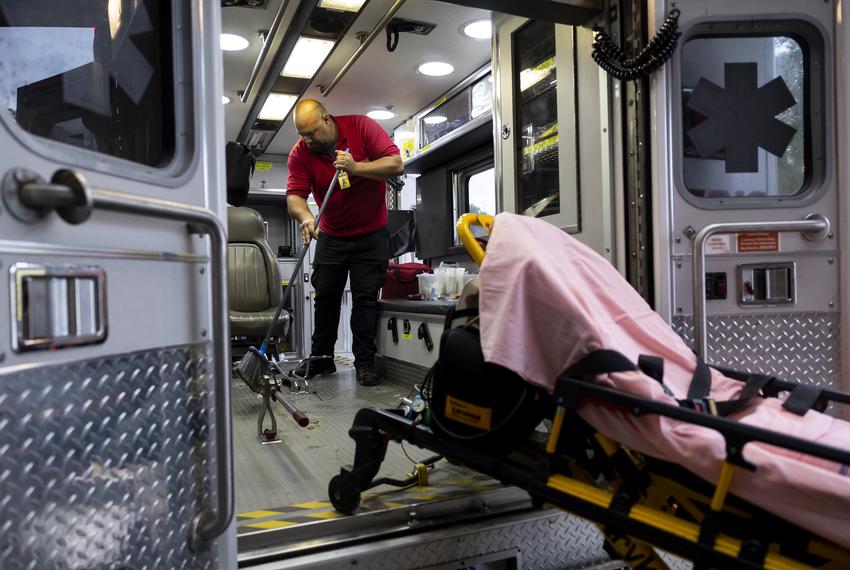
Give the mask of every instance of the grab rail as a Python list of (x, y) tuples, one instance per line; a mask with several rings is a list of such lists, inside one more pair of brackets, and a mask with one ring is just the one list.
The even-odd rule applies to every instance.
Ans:
[(368, 47), (375, 38), (404, 4), (406, 0), (396, 0), (384, 16), (366, 38), (347, 62), (343, 66), (331, 82), (326, 86), (320, 86), (320, 91), (323, 97), (327, 97), (346, 73)]
[(707, 356), (707, 347), (705, 293), (706, 284), (705, 275), (705, 243), (711, 236), (721, 233), (754, 232), (765, 231), (788, 232), (799, 232), (807, 239), (814, 241), (824, 239), (830, 232), (830, 222), (828, 218), (819, 214), (809, 214), (806, 219), (797, 221), (720, 223), (707, 225), (697, 233), (693, 241), (693, 282), (694, 286), (693, 295), (694, 317), (694, 347), (699, 357), (708, 362)]
[(264, 42), (246, 86), (240, 98), (242, 103), (247, 102), (258, 78), (260, 70), (264, 62), (272, 44), (280, 30), (284, 14), (289, 5), (290, 0), (283, 0), (268, 32), (265, 37)]
[(482, 227), (490, 235), (495, 217), (484, 214), (467, 213), (460, 216), (457, 222), (456, 227), (459, 239), (475, 263), (480, 266), (485, 258), (485, 252), (472, 232), (471, 227), (474, 225)]

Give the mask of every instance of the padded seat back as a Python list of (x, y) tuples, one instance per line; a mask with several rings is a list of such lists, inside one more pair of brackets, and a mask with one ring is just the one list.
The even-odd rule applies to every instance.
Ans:
[(244, 207), (228, 207), (228, 276), (229, 308), (231, 312), (258, 313), (277, 307), (281, 298), (281, 287), (277, 260), (265, 239), (264, 222), (259, 213), (252, 209)]

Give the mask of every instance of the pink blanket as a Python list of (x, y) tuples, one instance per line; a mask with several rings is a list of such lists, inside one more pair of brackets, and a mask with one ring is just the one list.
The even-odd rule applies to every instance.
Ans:
[[(664, 382), (677, 398), (685, 398), (696, 363), (695, 356), (678, 335), (644, 301), (610, 263), (583, 244), (546, 222), (512, 214), (498, 215), (481, 270), (481, 337), (485, 360), (511, 369), (531, 383), (552, 390), (557, 376), (588, 353), (603, 348), (617, 350), (636, 363), (642, 353), (664, 358)], [(845, 466), (751, 442), (744, 450), (744, 458), (758, 466), (755, 473), (737, 469), (730, 491), (764, 509), (850, 549), (850, 479)], [(633, 449), (681, 465), (714, 484), (725, 456), (723, 438), (713, 430), (657, 416), (636, 417), (588, 404), (579, 412), (590, 424), (608, 436)], [(801, 417), (784, 410), (778, 400), (757, 398), (733, 419), (846, 450), (850, 448), (850, 423), (811, 410)], [(609, 374), (598, 381), (623, 391), (676, 405), (674, 397), (666, 395), (658, 382), (640, 372)], [(737, 397), (744, 384), (712, 370), (712, 397), (720, 401)]]

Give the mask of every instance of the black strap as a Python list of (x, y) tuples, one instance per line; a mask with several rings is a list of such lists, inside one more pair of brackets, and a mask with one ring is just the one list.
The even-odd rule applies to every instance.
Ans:
[(660, 383), (663, 384), (664, 370), (664, 362), (662, 358), (656, 356), (644, 355), (640, 355), (638, 361), (638, 366), (640, 370)]
[(773, 379), (773, 377), (761, 374), (749, 374), (746, 379), (744, 387), (738, 399), (718, 402), (715, 405), (719, 415), (724, 416), (734, 413), (745, 407), (751, 399), (760, 393), (764, 388), (768, 386)]
[(399, 268), (393, 268), (392, 270), (395, 274), (397, 281), (401, 283), (408, 283), (413, 282), (417, 280), (418, 276), (423, 271), (419, 270), (416, 271), (411, 279), (402, 279), (401, 272)]
[(711, 383), (711, 376), (710, 369), (700, 357), (697, 357), (697, 364), (694, 372), (691, 381), (687, 395), (687, 399), (692, 400), (706, 398), (710, 395)]
[(455, 318), (473, 318), (479, 316), (479, 310), (477, 307), (473, 307), (462, 309), (456, 309), (455, 307), (451, 307), (447, 313), (444, 328), (446, 331), (450, 328)]
[(803, 416), (809, 410), (815, 406), (822, 393), (822, 387), (811, 384), (798, 384), (791, 392), (787, 399), (783, 403), (783, 408), (797, 415)]
[(586, 376), (592, 376), (596, 375), (637, 370), (637, 367), (630, 360), (617, 351), (601, 349), (590, 353), (567, 369), (562, 375), (573, 378), (582, 378)]

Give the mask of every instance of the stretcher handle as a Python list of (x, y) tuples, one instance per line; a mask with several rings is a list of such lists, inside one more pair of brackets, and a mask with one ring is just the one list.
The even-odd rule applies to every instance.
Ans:
[(456, 225), (458, 235), (461, 242), (475, 263), (480, 266), (483, 262), (485, 257), (485, 251), (472, 232), (472, 226), (477, 226), (481, 227), (486, 231), (488, 235), (491, 234), (494, 220), (493, 216), (485, 214), (467, 213), (460, 216)]

